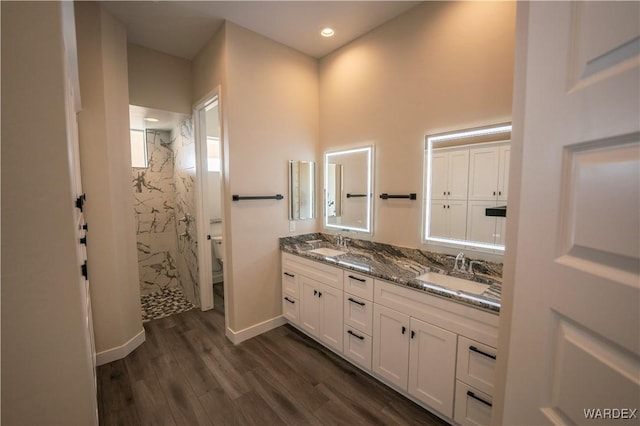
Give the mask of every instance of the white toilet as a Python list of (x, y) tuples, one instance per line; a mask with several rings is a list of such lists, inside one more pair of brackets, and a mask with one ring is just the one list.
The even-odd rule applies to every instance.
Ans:
[(212, 238), (213, 252), (216, 259), (218, 259), (221, 264), (223, 263), (224, 251), (224, 249), (222, 243), (222, 236), (212, 236)]
[(223, 276), (222, 272), (224, 253), (224, 248), (222, 242), (222, 236), (212, 236), (211, 238), (212, 250), (214, 258), (212, 261), (212, 266), (213, 282), (215, 283), (222, 282)]

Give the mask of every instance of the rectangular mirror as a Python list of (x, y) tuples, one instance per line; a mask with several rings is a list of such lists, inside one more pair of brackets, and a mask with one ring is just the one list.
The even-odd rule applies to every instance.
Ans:
[(497, 253), (504, 253), (504, 240), (508, 195), (508, 181), (511, 127), (509, 123), (425, 136), (425, 171), (424, 242), (434, 244)]
[(373, 185), (372, 181), (373, 165), (373, 146), (339, 151), (327, 152), (324, 156), (324, 227), (330, 229), (355, 231), (372, 234), (372, 215)]
[(289, 161), (289, 198), (290, 202), (289, 211), (289, 220), (302, 220), (315, 218), (315, 162), (305, 161)]

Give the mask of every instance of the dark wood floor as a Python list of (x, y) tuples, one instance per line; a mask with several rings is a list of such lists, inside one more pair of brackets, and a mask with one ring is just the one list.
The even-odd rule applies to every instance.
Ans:
[(224, 337), (224, 317), (220, 312), (193, 310), (145, 324), (146, 342), (124, 359), (98, 367), (99, 420), (101, 425), (197, 425), (201, 424), (276, 425), (282, 424), (297, 425), (371, 424), (444, 425), (442, 421), (359, 370), (290, 326), (284, 326), (235, 346)]

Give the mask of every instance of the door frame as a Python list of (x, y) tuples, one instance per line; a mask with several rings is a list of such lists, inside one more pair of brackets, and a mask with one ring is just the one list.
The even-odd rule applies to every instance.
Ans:
[[(224, 182), (226, 174), (224, 144), (224, 128), (222, 124), (222, 105), (220, 93), (220, 86), (218, 86), (194, 104), (193, 112), (196, 170), (195, 199), (198, 251), (197, 249), (199, 274), (200, 309), (204, 311), (213, 309), (214, 305), (212, 266), (212, 253), (211, 244), (208, 238), (209, 234), (209, 224), (205, 202), (209, 184), (206, 178), (207, 162), (206, 120), (205, 115), (206, 107), (217, 100), (220, 129), (221, 190), (223, 241), (223, 245), (228, 246), (226, 236), (227, 220), (224, 205), (226, 195)], [(227, 303), (228, 281), (227, 276), (229, 267), (223, 267), (224, 296), (225, 312), (225, 323), (227, 323), (227, 314), (228, 310)], [(229, 252), (225, 249), (225, 255)]]

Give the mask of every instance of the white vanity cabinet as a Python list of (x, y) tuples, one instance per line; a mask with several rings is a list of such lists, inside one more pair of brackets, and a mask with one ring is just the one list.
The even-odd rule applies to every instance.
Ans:
[(351, 362), (442, 417), (463, 425), (481, 425), (490, 423), (498, 328), (498, 315), (403, 286), (286, 253), (282, 253), (282, 274), (283, 314), (288, 321)]
[[(343, 311), (342, 270), (322, 263), (283, 253), (282, 257), (283, 289), (283, 315), (293, 323), (337, 352), (342, 353), (343, 345)], [(298, 293), (298, 298), (293, 297)], [(290, 318), (297, 316), (295, 320)]]
[(435, 409), (447, 417), (452, 418), (453, 411), (457, 336), (453, 333), (379, 304), (374, 305), (374, 340), (373, 371), (418, 400)]
[[(493, 314), (380, 280), (374, 280), (373, 372), (381, 378), (442, 415), (462, 423), (454, 415), (454, 405), (458, 413), (458, 404), (468, 403), (473, 409), (478, 400), (468, 401), (471, 397), (464, 393), (466, 399), (458, 399), (459, 387), (493, 381), (485, 365), (474, 356), (479, 353), (471, 351), (472, 362), (464, 362), (464, 355), (459, 351), (462, 344), (469, 353), (469, 346), (494, 355), (497, 341), (498, 316)], [(487, 395), (474, 387), (470, 392), (481, 398)], [(491, 390), (481, 384), (479, 389)], [(476, 377), (475, 381), (467, 377)], [(468, 367), (465, 374), (464, 365)]]
[(344, 342), (344, 354), (348, 359), (357, 364), (366, 370), (371, 370), (372, 351), (373, 309), (373, 278), (360, 274), (349, 271), (344, 271), (344, 306), (344, 332), (343, 336)]

